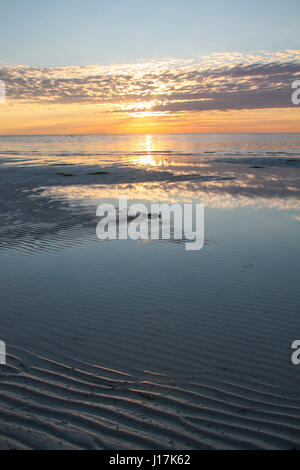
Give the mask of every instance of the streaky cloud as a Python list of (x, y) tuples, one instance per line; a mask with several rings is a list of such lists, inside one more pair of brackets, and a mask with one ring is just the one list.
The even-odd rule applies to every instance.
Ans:
[(251, 109), (291, 107), (291, 82), (300, 78), (300, 50), (273, 53), (263, 52), (252, 54), (231, 53), (215, 54), (194, 59), (154, 61), (146, 63), (128, 64), (105, 66), (84, 66), (43, 68), (24, 66), (0, 66), (0, 79), (5, 81), (8, 103), (26, 102), (52, 104), (89, 104), (106, 105), (106, 112), (132, 114), (148, 111), (162, 113), (200, 112), (206, 110)]

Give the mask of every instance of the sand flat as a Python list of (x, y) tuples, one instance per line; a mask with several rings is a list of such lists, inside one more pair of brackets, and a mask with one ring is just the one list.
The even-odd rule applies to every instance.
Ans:
[[(71, 146), (77, 146), (77, 153), (60, 140), (61, 148), (50, 151), (48, 143), (41, 138), (8, 143), (0, 138), (0, 175), (1, 217), (0, 240), (1, 338), (7, 345), (7, 366), (0, 366), (0, 448), (41, 449), (289, 449), (300, 447), (300, 419), (299, 368), (291, 363), (291, 343), (300, 336), (299, 311), (299, 219), (300, 213), (298, 149), (296, 138), (291, 138), (289, 146), (282, 136), (282, 148), (274, 154), (270, 142), (266, 145), (265, 137), (249, 150), (249, 142), (240, 138), (235, 144), (248, 149), (234, 159), (222, 153), (219, 135), (214, 148), (205, 137), (196, 152), (194, 136), (183, 145), (182, 138), (160, 138), (161, 151), (143, 152), (140, 140), (136, 141), (137, 152), (112, 153), (114, 143), (102, 141), (104, 149), (93, 154), (91, 141), (88, 150), (74, 137)], [(200, 252), (185, 252), (184, 244), (161, 240), (145, 243), (130, 241), (99, 241), (96, 236), (96, 207), (100, 200), (116, 203), (119, 194), (127, 194), (134, 200), (205, 201), (205, 246)], [(234, 153), (223, 135), (223, 147), (228, 155)]]

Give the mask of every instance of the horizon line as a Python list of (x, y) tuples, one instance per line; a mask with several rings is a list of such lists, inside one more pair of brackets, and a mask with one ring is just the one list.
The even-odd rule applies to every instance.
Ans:
[(22, 137), (33, 136), (90, 136), (113, 135), (235, 135), (249, 135), (264, 134), (268, 135), (281, 134), (293, 134), (295, 135), (300, 134), (300, 132), (267, 132), (260, 131), (256, 132), (129, 132), (107, 133), (58, 133), (36, 134), (35, 133), (29, 134), (1, 134), (0, 132), (0, 137), (13, 137), (18, 136)]

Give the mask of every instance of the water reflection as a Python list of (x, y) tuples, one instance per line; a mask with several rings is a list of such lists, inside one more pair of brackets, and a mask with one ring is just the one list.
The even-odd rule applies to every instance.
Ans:
[(72, 233), (75, 224), (81, 234), (89, 233), (90, 238), (94, 236), (95, 207), (101, 200), (115, 201), (124, 194), (130, 200), (144, 202), (179, 202), (204, 201), (206, 208), (228, 210), (239, 208), (268, 209), (290, 213), (290, 220), (300, 220), (300, 186), (299, 182), (300, 164), (300, 141), (298, 136), (200, 136), (77, 136), (73, 138), (66, 136), (0, 138), (0, 184), (1, 216), (0, 245), (4, 247), (26, 236), (29, 246), (32, 239), (39, 240), (47, 234), (53, 239), (59, 232), (68, 230)]
[(300, 216), (300, 208), (299, 189), (292, 187), (285, 187), (283, 181), (281, 189), (273, 180), (269, 187), (263, 184), (253, 184), (241, 181), (219, 181), (199, 182), (195, 181), (175, 183), (167, 182), (127, 184), (116, 184), (111, 186), (103, 185), (86, 185), (45, 188), (38, 194), (46, 197), (68, 201), (79, 201), (88, 205), (97, 204), (104, 200), (116, 200), (122, 196), (126, 196), (131, 200), (143, 202), (172, 202), (189, 203), (197, 200), (204, 201), (206, 207), (229, 209), (250, 206), (257, 209), (266, 208), (281, 210), (299, 211)]
[[(205, 200), (206, 207), (225, 208), (231, 208), (249, 206), (256, 208), (266, 207), (287, 210), (300, 211), (300, 195), (299, 172), (298, 166), (270, 166), (262, 168), (251, 167), (247, 164), (242, 163), (234, 165), (222, 162), (195, 161), (194, 157), (176, 156), (172, 162), (160, 165), (157, 156), (150, 155), (132, 159), (129, 172), (123, 172), (119, 171), (117, 181), (113, 176), (113, 168), (111, 176), (96, 184), (87, 184), (82, 180), (73, 185), (69, 180), (67, 185), (54, 185), (39, 189), (39, 195), (72, 201), (79, 201), (94, 204), (103, 199), (116, 199), (121, 195), (126, 195), (129, 199), (154, 202), (165, 201), (171, 202), (178, 201), (182, 203), (198, 200)], [(140, 168), (148, 164), (149, 157), (153, 163), (150, 168)]]

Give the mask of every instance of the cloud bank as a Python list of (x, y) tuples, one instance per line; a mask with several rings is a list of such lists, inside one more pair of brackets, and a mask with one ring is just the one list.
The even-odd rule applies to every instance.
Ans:
[(174, 59), (144, 63), (107, 66), (84, 66), (42, 68), (23, 66), (0, 66), (0, 79), (6, 83), (7, 99), (9, 104), (23, 102), (52, 104), (103, 104), (108, 112), (116, 113), (137, 114), (148, 112), (160, 114), (176, 114), (184, 112), (199, 112), (209, 110), (230, 110), (270, 108), (291, 108), (291, 83), (300, 77), (300, 49), (274, 53), (262, 52), (255, 54), (245, 54), (235, 53), (213, 54), (195, 59)]

